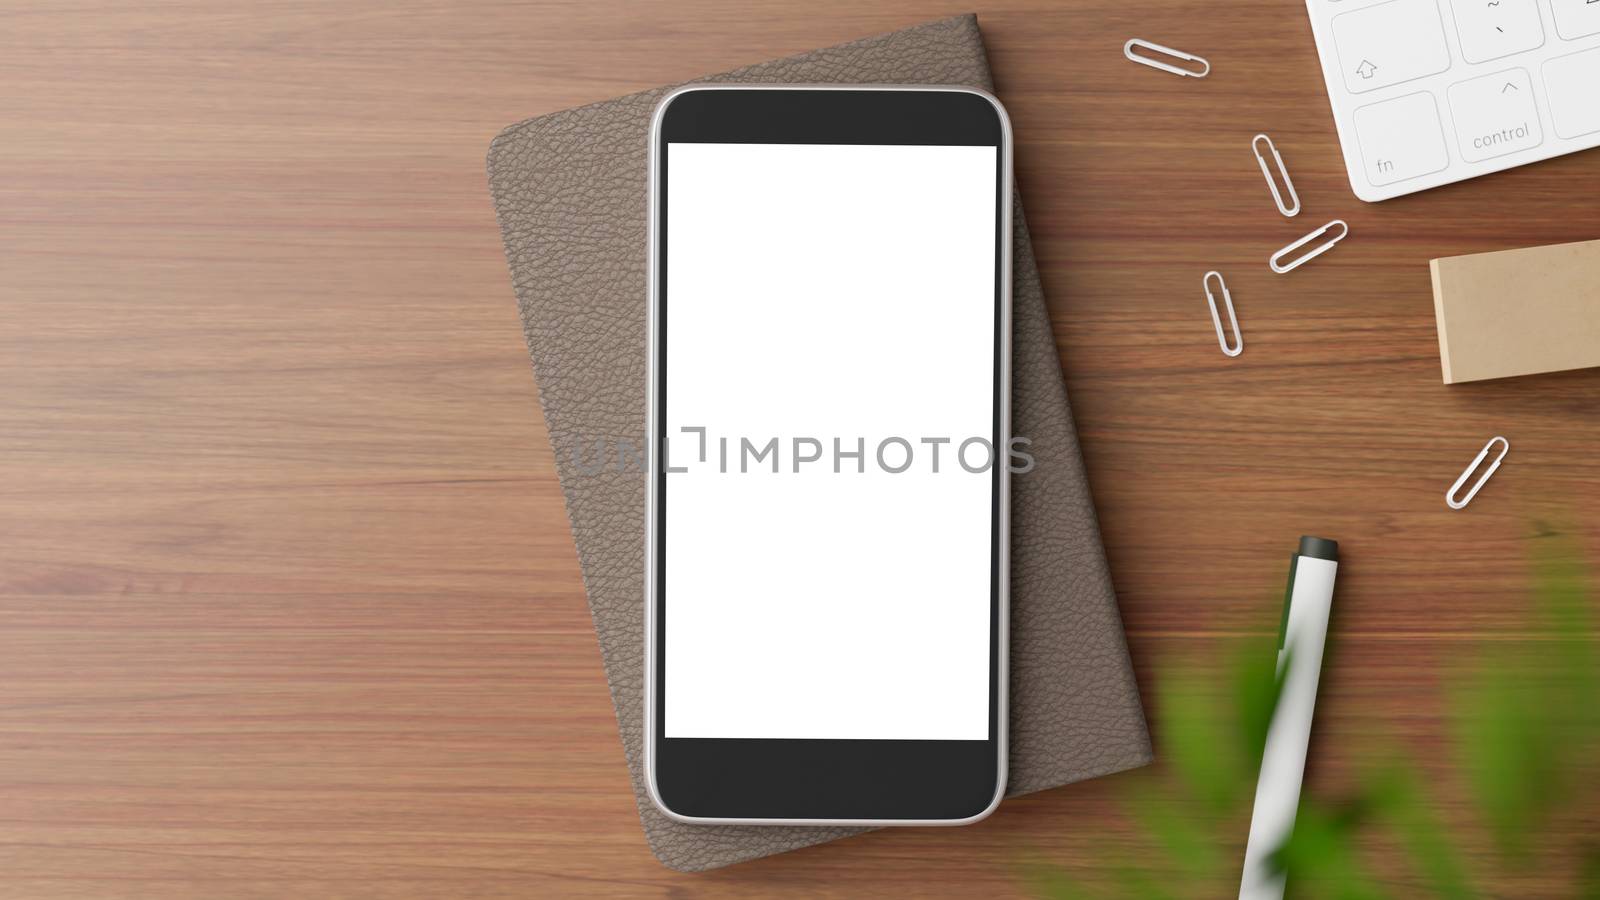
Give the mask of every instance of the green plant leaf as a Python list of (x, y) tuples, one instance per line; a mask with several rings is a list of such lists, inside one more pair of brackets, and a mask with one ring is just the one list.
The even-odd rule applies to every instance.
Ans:
[(1274, 855), (1276, 862), (1287, 874), (1287, 895), (1295, 897), (1331, 897), (1337, 900), (1380, 900), (1388, 895), (1380, 889), (1358, 857), (1352, 839), (1363, 818), (1361, 811), (1347, 808), (1333, 813), (1314, 802), (1302, 801), (1293, 832), (1282, 848)]
[(1121, 891), (1119, 896), (1131, 900), (1176, 900), (1177, 895), (1168, 890), (1149, 870), (1147, 866), (1135, 864), (1124, 857), (1119, 857), (1112, 867)]
[(1600, 900), (1600, 845), (1590, 844), (1584, 848), (1583, 855), (1580, 865), (1579, 882), (1577, 896), (1583, 900)]
[(1219, 814), (1231, 807), (1240, 795), (1245, 777), (1238, 743), (1225, 723), (1224, 708), (1204, 679), (1194, 673), (1173, 670), (1162, 679), (1159, 734), (1161, 751), (1170, 762), (1185, 793), (1202, 801), (1208, 813)]
[[(1568, 542), (1537, 541), (1535, 619), (1527, 640), (1501, 634), (1478, 653), (1473, 673), (1449, 686), (1455, 742), (1472, 795), (1502, 855), (1469, 858), (1453, 843), (1449, 823), (1439, 816), (1423, 774), (1397, 752), (1358, 773), (1355, 786), (1332, 803), (1309, 792), (1302, 796), (1294, 832), (1271, 859), (1288, 873), (1288, 896), (1370, 900), (1387, 896), (1357, 852), (1377, 828), (1396, 839), (1406, 861), (1432, 896), (1453, 900), (1480, 897), (1475, 877), (1497, 861), (1529, 865), (1537, 852), (1569, 862), (1579, 853), (1572, 896), (1600, 900), (1600, 843), (1563, 844), (1546, 827), (1570, 809), (1591, 809), (1600, 741), (1600, 648), (1594, 629), (1594, 602), (1578, 554)], [(1158, 748), (1166, 764), (1157, 777), (1126, 780), (1125, 809), (1145, 847), (1100, 854), (1101, 866), (1087, 878), (1039, 865), (1027, 878), (1034, 892), (1052, 898), (1208, 896), (1232, 895), (1238, 872), (1231, 852), (1242, 835), (1222, 825), (1248, 809), (1265, 740), (1280, 693), (1276, 646), (1255, 642), (1236, 646), (1203, 663), (1169, 669), (1158, 682)]]
[(1290, 654), (1285, 653), (1282, 666), (1278, 662), (1278, 647), (1273, 643), (1251, 641), (1240, 645), (1235, 651), (1230, 671), (1239, 741), (1242, 748), (1242, 760), (1246, 765), (1246, 778), (1251, 781), (1257, 776), (1272, 718), (1280, 699), (1284, 683), (1282, 673), (1289, 671)]
[(1458, 740), (1474, 797), (1501, 852), (1516, 863), (1526, 861), (1529, 846), (1528, 835), (1541, 810), (1548, 805), (1552, 791), (1550, 739), (1552, 735), (1537, 697), (1527, 690), (1527, 673), (1508, 659), (1506, 654), (1500, 654), (1473, 679), (1471, 688), (1457, 700)]
[(1600, 656), (1592, 610), (1591, 586), (1580, 556), (1569, 540), (1535, 542), (1535, 607), (1541, 621), (1550, 633), (1554, 644), (1548, 649), (1555, 662), (1552, 706), (1563, 712), (1576, 742), (1590, 742), (1600, 738), (1600, 705), (1594, 702), (1600, 695)]
[(1418, 869), (1435, 896), (1449, 900), (1469, 900), (1480, 895), (1471, 886), (1470, 878), (1459, 853), (1446, 837), (1447, 833), (1418, 774), (1412, 766), (1396, 759), (1382, 768), (1369, 772), (1363, 779), (1369, 793), (1376, 801), (1377, 816), (1396, 831), (1414, 867)]
[(1485, 661), (1466, 689), (1456, 694), (1459, 745), (1474, 797), (1501, 852), (1514, 864), (1528, 864), (1537, 831), (1571, 801), (1600, 730), (1600, 714), (1595, 699), (1600, 693), (1600, 672), (1596, 671), (1595, 641), (1581, 559), (1567, 540), (1536, 541), (1533, 633), (1528, 639), (1497, 646), (1484, 654)]
[(1189, 884), (1212, 882), (1221, 877), (1224, 861), (1211, 831), (1198, 824), (1179, 803), (1159, 792), (1159, 786), (1147, 782), (1131, 789), (1128, 804), (1134, 822), (1160, 846), (1169, 865), (1162, 866), (1163, 873), (1181, 878)]

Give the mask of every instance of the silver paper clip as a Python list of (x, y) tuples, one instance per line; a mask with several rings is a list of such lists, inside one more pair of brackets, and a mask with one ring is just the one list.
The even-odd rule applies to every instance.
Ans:
[[(1206, 273), (1203, 277), (1203, 285), (1217, 337), (1222, 352), (1229, 357), (1237, 357), (1243, 350), (1242, 333), (1239, 328), (1230, 293), (1220, 272), (1214, 270)], [(1217, 305), (1210, 283), (1213, 275), (1221, 291), (1231, 328), (1235, 338), (1235, 345), (1230, 348), (1225, 335)]]
[[(1271, 192), (1272, 197), (1280, 213), (1287, 217), (1295, 217), (1301, 210), (1301, 205), (1289, 174), (1281, 156), (1269, 136), (1263, 133), (1255, 136), (1252, 141), (1252, 150)], [(1263, 140), (1270, 152), (1293, 206), (1286, 206), (1275, 179), (1259, 147)]]
[[(1167, 72), (1185, 77), (1203, 78), (1209, 74), (1211, 67), (1208, 61), (1201, 57), (1141, 39), (1131, 39), (1124, 44), (1124, 54), (1129, 60)], [(1133, 51), (1135, 47), (1156, 52), (1181, 61), (1196, 62), (1203, 67), (1199, 70), (1179, 67), (1156, 58), (1135, 54)]]
[[(1316, 257), (1326, 252), (1349, 234), (1348, 224), (1341, 220), (1334, 220), (1282, 248), (1269, 258), (1269, 266), (1275, 273), (1285, 274)], [(1336, 226), (1341, 230), (1337, 237), (1333, 237), (1301, 256), (1286, 264), (1280, 264), (1282, 258), (1327, 232)]]
[[(1453, 509), (1462, 509), (1472, 500), (1489, 478), (1498, 469), (1509, 450), (1509, 442), (1503, 436), (1497, 436), (1490, 439), (1465, 470), (1461, 474), (1446, 494), (1447, 505)], [(1483, 462), (1497, 441), (1503, 446), (1498, 455), (1473, 485), (1464, 498), (1458, 500), (1456, 495), (1471, 475)]]

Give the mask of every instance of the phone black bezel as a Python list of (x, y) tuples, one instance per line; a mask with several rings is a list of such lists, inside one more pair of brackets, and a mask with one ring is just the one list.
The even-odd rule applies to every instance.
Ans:
[(653, 673), (651, 753), (656, 798), (667, 811), (680, 817), (713, 820), (960, 821), (979, 816), (993, 806), (1002, 778), (1000, 708), (1003, 673), (1000, 663), (1002, 469), (1009, 435), (1001, 435), (1005, 362), (1005, 256), (1006, 126), (1001, 111), (986, 95), (962, 90), (731, 88), (687, 91), (674, 96), (658, 114), (655, 154), (656, 324), (654, 459), (660, 460), (666, 425), (667, 231), (669, 144), (682, 142), (995, 146), (994, 392), (989, 653), (989, 732), (983, 741), (665, 738), (665, 546), (666, 476), (657, 472), (655, 501), (652, 642)]

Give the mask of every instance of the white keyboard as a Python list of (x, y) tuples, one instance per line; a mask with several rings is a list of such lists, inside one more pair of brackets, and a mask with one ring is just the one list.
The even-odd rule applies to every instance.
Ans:
[[(1351, 184), (1361, 200), (1379, 201), (1600, 145), (1600, 0), (1306, 0)], [(1600, 198), (1600, 162), (1598, 158), (1590, 189)]]

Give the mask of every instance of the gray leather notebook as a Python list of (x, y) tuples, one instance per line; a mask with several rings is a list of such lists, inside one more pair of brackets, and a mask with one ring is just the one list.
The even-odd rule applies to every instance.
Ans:
[[(673, 822), (652, 806), (641, 780), (645, 474), (599, 460), (597, 447), (645, 441), (647, 138), (650, 115), (665, 87), (525, 121), (503, 131), (491, 145), (487, 167), (507, 255), (644, 830), (652, 851), (667, 867), (687, 871), (705, 870), (859, 833), (860, 829), (829, 827), (698, 826)], [(1014, 431), (1031, 439), (1037, 468), (1013, 478), (1011, 603), (1010, 795), (1032, 792), (1143, 765), (1151, 760), (1150, 745), (1085, 475), (1031, 244), (1017, 204), (1014, 259)], [(976, 18), (968, 14), (700, 80), (778, 83), (912, 83), (992, 86)]]

